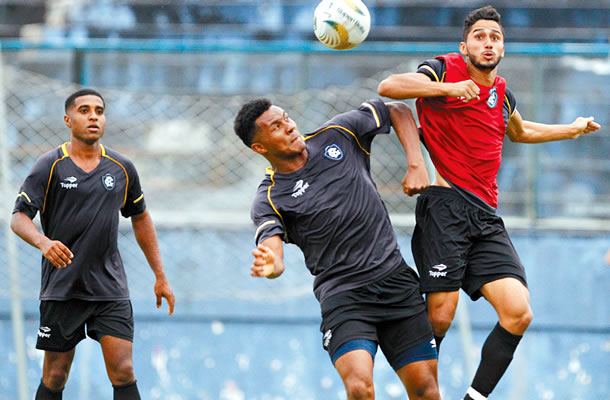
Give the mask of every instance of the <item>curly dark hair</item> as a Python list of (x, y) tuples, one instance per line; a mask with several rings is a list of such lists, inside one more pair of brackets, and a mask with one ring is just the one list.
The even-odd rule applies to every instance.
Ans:
[(233, 126), (235, 132), (247, 147), (251, 147), (253, 138), (256, 133), (257, 129), (255, 122), (258, 117), (259, 117), (272, 106), (271, 100), (264, 98), (257, 98), (242, 105), (235, 118)]
[(489, 5), (474, 10), (465, 18), (464, 23), (464, 27), (462, 41), (466, 41), (467, 37), (471, 30), (473, 25), (479, 20), (490, 20), (495, 21), (499, 24), (503, 35), (504, 31), (501, 21), (501, 16), (497, 10), (493, 6)]

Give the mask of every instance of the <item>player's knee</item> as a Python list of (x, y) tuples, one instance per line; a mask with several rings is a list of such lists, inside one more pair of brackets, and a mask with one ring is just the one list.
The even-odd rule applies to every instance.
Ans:
[(349, 400), (361, 400), (374, 399), (374, 385), (372, 380), (362, 378), (358, 377), (354, 377), (346, 379), (345, 384), (347, 395)]
[(533, 313), (529, 305), (525, 305), (525, 306), (511, 313), (505, 320), (506, 321), (501, 321), (501, 325), (510, 332), (514, 334), (521, 335), (526, 331), (530, 324), (533, 318)]
[(440, 400), (440, 393), (437, 386), (434, 382), (430, 382), (430, 383), (419, 387), (415, 390), (410, 399), (415, 400)]
[(517, 327), (521, 332), (525, 332), (533, 319), (533, 313), (530, 307), (528, 306), (519, 316), (517, 323)]
[(430, 321), (433, 331), (436, 336), (444, 336), (450, 327), (453, 319), (453, 315), (449, 313), (445, 312), (435, 312), (427, 314)]
[(133, 364), (132, 360), (128, 359), (129, 360), (123, 360), (112, 367), (112, 371), (110, 371), (110, 378), (113, 385), (123, 385), (135, 381), (135, 377), (133, 368)]
[(58, 367), (60, 368), (50, 368), (47, 372), (43, 377), (43, 384), (50, 389), (55, 390), (59, 390), (63, 389), (68, 378), (69, 373), (69, 369)]

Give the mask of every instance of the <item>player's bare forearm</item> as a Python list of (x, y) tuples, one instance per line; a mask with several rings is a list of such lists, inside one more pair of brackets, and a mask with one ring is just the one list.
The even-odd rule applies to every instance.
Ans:
[(539, 143), (571, 139), (575, 139), (583, 135), (599, 130), (601, 126), (595, 122), (593, 117), (583, 118), (585, 117), (579, 117), (570, 124), (545, 124), (523, 120), (518, 111), (515, 111), (515, 113), (510, 119), (507, 128), (507, 134), (512, 142), (529, 143)]
[(74, 256), (72, 252), (62, 242), (48, 238), (47, 236), (40, 232), (32, 220), (25, 214), (21, 212), (17, 212), (13, 214), (11, 221), (11, 229), (22, 239), (29, 244), (39, 249), (44, 257), (52, 263), (57, 268), (63, 268), (70, 264), (71, 260)]
[(162, 262), (161, 255), (154, 225), (147, 210), (131, 217), (135, 237), (146, 258), (149, 265), (153, 271), (156, 277), (156, 281), (154, 286), (154, 290), (157, 300), (157, 308), (161, 307), (162, 298), (166, 298), (169, 308), (169, 315), (173, 314), (175, 299), (172, 289), (166, 277)]
[(165, 276), (164, 270), (162, 265), (162, 261), (155, 229), (153, 222), (147, 210), (131, 217), (132, 224), (135, 237), (149, 264), (154, 273), (157, 278), (164, 278)]
[(394, 99), (404, 99), (447, 96), (459, 98), (466, 102), (479, 98), (480, 88), (471, 80), (450, 83), (433, 81), (426, 75), (422, 73), (406, 73), (392, 75), (381, 82), (378, 87), (378, 92), (380, 95)]
[(265, 277), (270, 279), (274, 279), (280, 276), (284, 272), (283, 251), (283, 245), (280, 236), (273, 236), (266, 239), (257, 246), (252, 252), (254, 259), (251, 268), (251, 276), (256, 277)]
[(421, 149), (419, 134), (414, 118), (411, 111), (406, 104), (397, 102), (387, 103), (394, 129), (405, 152), (407, 160), (407, 172), (402, 182), (403, 190), (407, 195), (411, 196), (420, 192), (429, 186), (430, 183)]

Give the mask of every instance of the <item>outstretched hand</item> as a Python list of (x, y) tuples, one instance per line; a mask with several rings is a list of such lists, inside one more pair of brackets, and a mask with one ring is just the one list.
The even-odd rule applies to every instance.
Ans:
[(417, 167), (412, 166), (408, 168), (407, 172), (404, 177), (402, 183), (403, 190), (406, 195), (412, 196), (421, 192), (430, 186), (430, 182), (427, 171), (425, 166)]
[(271, 275), (274, 271), (275, 263), (275, 256), (273, 252), (269, 247), (260, 244), (251, 252), (254, 257), (253, 262), (251, 266), (251, 276), (256, 277), (267, 277)]
[(582, 135), (595, 131), (601, 128), (601, 125), (595, 122), (593, 116), (587, 118), (583, 117), (579, 117), (571, 124), (578, 130), (572, 138), (577, 138)]
[(154, 290), (156, 297), (156, 307), (160, 308), (162, 304), (162, 298), (165, 298), (168, 304), (169, 308), (168, 314), (172, 316), (173, 312), (175, 303), (175, 297), (173, 293), (172, 289), (167, 279), (157, 279), (154, 286)]

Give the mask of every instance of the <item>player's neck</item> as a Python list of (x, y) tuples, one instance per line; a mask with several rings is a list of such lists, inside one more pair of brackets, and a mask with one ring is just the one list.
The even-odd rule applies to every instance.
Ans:
[(270, 161), (272, 169), (276, 172), (282, 174), (288, 174), (299, 170), (304, 167), (307, 162), (308, 158), (308, 152), (306, 148), (303, 152), (289, 159), (284, 159), (276, 158)]
[(67, 146), (67, 150), (70, 157), (75, 164), (86, 172), (89, 172), (96, 168), (101, 159), (101, 148), (99, 140), (92, 144), (88, 144), (78, 140), (73, 139)]
[(494, 85), (497, 74), (497, 67), (491, 70), (483, 70), (479, 68), (468, 62), (467, 65), (467, 70), (469, 75), (473, 81), (483, 86), (490, 87)]

